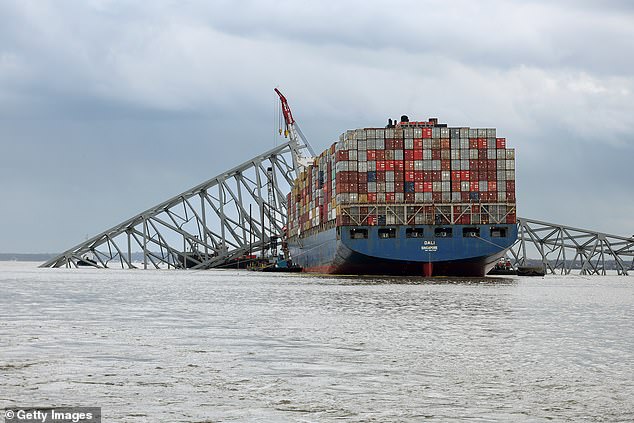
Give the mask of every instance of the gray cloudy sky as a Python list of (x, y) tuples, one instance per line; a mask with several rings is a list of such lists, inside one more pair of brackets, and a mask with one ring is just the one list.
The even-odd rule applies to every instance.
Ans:
[(387, 117), (407, 114), (418, 121), (434, 115), (451, 126), (495, 127), (517, 151), (517, 205), (521, 216), (627, 235), (634, 234), (634, 1), (345, 1), (128, 1), (86, 0), (80, 1), (4, 0), (0, 8), (0, 252), (59, 252), (274, 145), (274, 86), (284, 91), (303, 130), (319, 152), (348, 128), (383, 125)]

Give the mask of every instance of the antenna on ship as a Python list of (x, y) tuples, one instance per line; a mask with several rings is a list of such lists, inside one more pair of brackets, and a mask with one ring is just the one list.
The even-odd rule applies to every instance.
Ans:
[[(308, 165), (316, 154), (294, 119), (286, 98), (276, 87), (274, 90), (280, 98), (282, 112), (285, 123), (284, 136), (290, 138), (290, 145), (295, 169), (299, 170)], [(307, 158), (303, 156), (301, 149), (306, 147), (311, 155), (312, 156)], [(299, 138), (304, 144), (300, 144)]]

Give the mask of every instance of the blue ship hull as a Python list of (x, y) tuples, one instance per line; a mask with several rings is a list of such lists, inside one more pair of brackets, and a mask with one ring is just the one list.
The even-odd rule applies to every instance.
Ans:
[[(416, 225), (417, 232), (414, 237), (408, 233), (409, 226), (393, 226), (389, 227), (369, 226), (346, 226), (336, 227), (298, 237), (293, 237), (288, 240), (289, 252), (294, 262), (303, 267), (306, 272), (342, 274), (413, 275), (434, 276), (484, 276), (514, 243), (517, 237), (517, 227), (513, 224), (498, 224), (496, 225), (450, 225), (450, 233), (437, 234), (439, 227), (432, 225)], [(474, 228), (480, 233), (473, 233)]]

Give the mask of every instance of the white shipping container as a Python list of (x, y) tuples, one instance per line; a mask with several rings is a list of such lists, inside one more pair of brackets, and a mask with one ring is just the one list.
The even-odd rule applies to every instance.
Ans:
[(450, 142), (450, 145), (451, 149), (458, 150), (460, 149), (460, 139), (458, 138), (452, 138)]
[(431, 149), (424, 149), (422, 153), (423, 160), (431, 160), (432, 158), (432, 153)]
[(368, 139), (366, 142), (366, 146), (367, 150), (374, 150), (375, 148), (375, 143), (376, 143), (375, 139)]
[(454, 160), (459, 160), (460, 158), (461, 150), (457, 149), (453, 150), (451, 150), (451, 159)]
[(476, 149), (470, 149), (469, 152), (469, 159), (472, 160), (478, 160), (478, 150)]
[(487, 130), (482, 128), (478, 128), (477, 133), (478, 134), (477, 138), (487, 138)]
[(358, 150), (357, 153), (357, 161), (360, 162), (367, 162), (367, 151), (363, 150)]
[(394, 192), (395, 186), (395, 185), (393, 181), (389, 182), (386, 182), (385, 185), (385, 192), (389, 192), (390, 193)]
[(356, 172), (357, 170), (357, 161), (348, 161), (348, 171), (352, 172)]
[(413, 139), (410, 139), (406, 138), (404, 142), (404, 148), (407, 149), (413, 149), (414, 147), (414, 143)]
[(395, 131), (394, 128), (389, 128), (385, 129), (385, 138), (394, 138)]
[(393, 214), (389, 214), (387, 215), (386, 216), (386, 224), (389, 225), (393, 225), (397, 224), (397, 220), (395, 215)]
[(354, 140), (348, 140), (348, 149), (351, 150), (356, 150), (357, 148), (357, 140), (353, 139)]
[(413, 137), (417, 139), (423, 138), (422, 137), (422, 128), (414, 128), (414, 133)]
[(449, 133), (450, 135), (449, 128), (445, 127), (441, 127), (440, 130), (440, 138), (449, 138)]
[(415, 202), (418, 203), (422, 202), (424, 201), (424, 197), (423, 194), (425, 193), (417, 192), (415, 194)]
[(432, 202), (433, 196), (432, 197), (432, 192), (424, 192), (423, 194), (424, 202)]
[(349, 161), (357, 161), (357, 150), (350, 150), (349, 149), (348, 154)]
[(367, 187), (368, 185), (368, 192), (373, 193), (377, 191), (377, 183), (375, 182), (368, 182)]
[(352, 204), (358, 203), (358, 193), (349, 193), (349, 202)]
[(375, 201), (379, 204), (385, 203), (386, 198), (385, 193), (386, 192), (377, 192), (377, 201)]
[(376, 139), (379, 140), (384, 140), (385, 138), (385, 130), (383, 129), (376, 129), (375, 136)]
[(460, 128), (460, 138), (468, 138), (469, 136), (469, 128), (467, 127), (463, 127), (465, 128)]
[(469, 160), (464, 159), (466, 160), (461, 160), (461, 170), (469, 170), (470, 168)]
[(491, 138), (495, 139), (496, 137), (496, 129), (494, 128), (487, 128), (486, 132), (486, 136), (487, 138)]
[(394, 182), (394, 171), (386, 171), (385, 174), (385, 178), (387, 182)]
[(383, 139), (381, 139), (377, 138), (375, 141), (375, 150), (384, 150), (385, 148), (385, 144)]
[(376, 130), (374, 129), (369, 128), (365, 129), (365, 139), (368, 140), (373, 139), (375, 138)]
[(441, 183), (441, 188), (442, 192), (451, 192), (451, 182), (449, 181), (444, 181), (444, 179)]
[(460, 184), (460, 190), (464, 192), (469, 192), (470, 190), (470, 182), (468, 181), (461, 181)]
[(441, 169), (441, 160), (432, 160), (432, 170), (435, 171), (440, 171)]
[(423, 161), (421, 160), (415, 160), (414, 163), (414, 170), (423, 170)]
[(394, 153), (394, 160), (401, 161), (404, 159), (404, 155), (403, 150), (395, 150)]
[(506, 191), (498, 191), (498, 201), (503, 202), (507, 201), (506, 200)]
[(501, 182), (506, 181), (506, 171), (504, 170), (497, 170), (497, 178), (498, 182)]
[(445, 202), (450, 202), (451, 200), (451, 192), (449, 191), (445, 192), (442, 192), (442, 201)]
[(488, 190), (488, 182), (486, 181), (479, 181), (479, 191), (482, 192), (487, 192)]
[(366, 133), (364, 129), (359, 129), (355, 130), (355, 139), (358, 140), (365, 140), (366, 138)]
[(469, 138), (478, 138), (478, 129), (474, 128), (470, 128), (469, 131)]
[(354, 130), (347, 130), (346, 133), (345, 139), (348, 140), (354, 139), (355, 134)]
[(461, 193), (459, 192), (451, 192), (451, 201), (454, 202), (461, 202)]
[(461, 167), (461, 161), (459, 160), (452, 160), (451, 162), (451, 166), (452, 170), (462, 170)]
[(405, 128), (403, 132), (404, 138), (409, 139), (413, 139), (413, 137), (414, 133), (413, 128)]
[(511, 160), (515, 159), (515, 150), (513, 149), (506, 149), (506, 158), (507, 160)]
[(366, 161), (362, 161), (364, 162), (358, 162), (358, 172), (363, 173), (369, 172), (368, 171), (368, 162)]
[(497, 158), (496, 149), (487, 149), (487, 158), (490, 159), (495, 159)]
[(505, 170), (506, 168), (506, 160), (502, 159), (496, 161), (496, 166), (497, 170)]
[[(423, 160), (422, 163), (422, 170), (427, 171), (431, 171), (432, 169), (432, 161), (430, 160)], [(417, 169), (415, 168), (415, 170), (419, 170)]]
[(515, 168), (515, 161), (513, 160), (506, 160), (506, 169), (509, 170), (514, 170)]
[(467, 138), (461, 138), (460, 141), (460, 149), (469, 149), (469, 139)]
[(451, 171), (441, 171), (441, 180), (444, 181), (451, 181)]
[(513, 170), (506, 170), (506, 180), (509, 181), (514, 181), (515, 179), (515, 171)]
[(432, 130), (432, 138), (436, 139), (441, 138), (441, 132), (439, 127), (433, 127)]
[(366, 151), (367, 149), (367, 141), (365, 140), (358, 140), (357, 143), (357, 150), (360, 151)]
[(396, 192), (395, 195), (395, 202), (398, 203), (403, 203), (404, 201), (404, 193), (398, 192)]
[(432, 190), (436, 192), (438, 192), (442, 191), (442, 182), (435, 181), (433, 182), (432, 183)]
[(368, 161), (367, 164), (367, 170), (370, 171), (376, 171), (376, 161)]

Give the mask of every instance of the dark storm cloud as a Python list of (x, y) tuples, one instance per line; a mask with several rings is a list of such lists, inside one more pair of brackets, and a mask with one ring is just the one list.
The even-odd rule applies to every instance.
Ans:
[(282, 86), (304, 131), (318, 151), (332, 143), (345, 128), (382, 125), (386, 118), (406, 113), (421, 119), (434, 115), (451, 125), (493, 126), (517, 148), (519, 214), (617, 233), (634, 231), (629, 221), (634, 210), (634, 190), (627, 170), (634, 152), (634, 55), (632, 49), (634, 9), (630, 2), (548, 1), (416, 2), (185, 1), (130, 2), (93, 0), (82, 2), (17, 1), (0, 3), (0, 173), (0, 197), (17, 206), (4, 208), (0, 222), (0, 251), (59, 251), (274, 145), (274, 86)]

